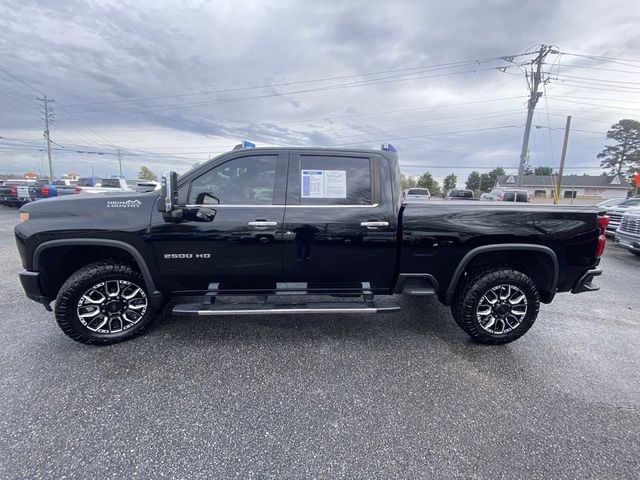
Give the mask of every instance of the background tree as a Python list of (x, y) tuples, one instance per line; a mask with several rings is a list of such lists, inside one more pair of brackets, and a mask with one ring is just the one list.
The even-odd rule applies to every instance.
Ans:
[(158, 180), (156, 174), (147, 167), (146, 166), (142, 166), (138, 174), (138, 178), (146, 180), (154, 181)]
[(472, 191), (476, 192), (481, 190), (481, 185), (480, 181), (481, 177), (479, 172), (477, 171), (472, 171), (469, 175), (465, 184), (466, 189), (472, 190)]
[(479, 190), (482, 192), (488, 192), (492, 190), (496, 185), (498, 175), (505, 175), (505, 171), (503, 167), (496, 167), (496, 168), (487, 173), (480, 174), (480, 186)]
[(603, 168), (608, 170), (610, 174), (625, 174), (630, 176), (639, 171), (640, 171), (640, 122), (630, 119), (622, 119), (611, 127), (607, 134), (607, 138), (616, 142), (616, 145), (608, 145), (604, 147), (603, 151), (598, 154), (597, 158), (602, 159), (601, 164)]
[(402, 189), (404, 190), (415, 187), (416, 186), (416, 182), (415, 178), (404, 174), (405, 173), (401, 173), (401, 181)]
[(448, 191), (456, 188), (457, 180), (457, 176), (453, 173), (451, 173), (445, 177), (443, 183), (443, 192), (446, 194)]
[(553, 169), (552, 167), (544, 166), (539, 166), (534, 169), (534, 174), (540, 176), (549, 176), (554, 174)]
[(417, 187), (425, 188), (429, 189), (429, 191), (432, 196), (436, 196), (440, 195), (441, 191), (439, 183), (437, 182), (429, 172), (425, 172), (417, 181)]

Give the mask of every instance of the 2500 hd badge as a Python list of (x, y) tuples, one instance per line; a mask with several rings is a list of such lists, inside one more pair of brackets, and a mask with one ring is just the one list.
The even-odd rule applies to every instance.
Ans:
[(210, 259), (212, 254), (208, 253), (195, 253), (197, 254), (189, 253), (166, 253), (162, 255), (164, 259), (194, 259), (192, 258), (199, 259)]
[[(599, 266), (608, 218), (592, 207), (463, 201), (404, 204), (397, 153), (388, 151), (299, 148), (263, 148), (228, 152), (179, 177), (173, 171), (163, 174), (162, 191), (109, 196), (63, 196), (22, 206), (23, 222), (15, 227), (15, 236), (23, 267), (19, 277), (27, 296), (49, 308), (55, 300), (55, 317), (62, 331), (76, 341), (95, 344), (114, 343), (140, 334), (166, 305), (176, 297), (201, 297), (197, 303), (172, 304), (174, 314), (196, 316), (304, 313), (349, 314), (395, 312), (401, 307), (391, 295), (432, 296), (451, 308), (456, 323), (476, 341), (496, 345), (517, 340), (533, 326), (542, 304), (551, 303), (558, 292), (593, 292), (599, 288), (592, 280), (603, 272)], [(255, 303), (224, 302), (233, 296), (256, 297)], [(309, 301), (309, 295), (324, 297), (321, 302)], [(381, 301), (376, 295), (390, 296)]]

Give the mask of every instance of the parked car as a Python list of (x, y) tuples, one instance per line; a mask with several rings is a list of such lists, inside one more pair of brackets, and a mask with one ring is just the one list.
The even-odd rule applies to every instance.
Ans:
[(4, 184), (0, 188), (0, 205), (15, 207), (19, 207), (31, 201), (31, 197), (29, 189), (30, 186), (36, 183), (36, 180), (18, 179), (9, 179), (4, 181)]
[(133, 179), (127, 179), (126, 182), (128, 188), (137, 192), (141, 193), (150, 191), (159, 190), (160, 188), (160, 183), (156, 181), (149, 180)]
[[(472, 202), (434, 202), (427, 207), (410, 203), (402, 205), (397, 153), (387, 151), (360, 150), (263, 148), (228, 152), (179, 177), (171, 171), (162, 176), (162, 191), (61, 197), (22, 206), (21, 223), (15, 227), (15, 238), (24, 268), (19, 277), (28, 297), (48, 307), (55, 300), (55, 317), (63, 332), (76, 341), (97, 344), (113, 343), (141, 333), (169, 300), (182, 296), (202, 296), (199, 302), (174, 304), (174, 314), (200, 316), (293, 313), (379, 313), (397, 311), (401, 306), (393, 300), (378, 301), (373, 296), (397, 294), (437, 297), (440, 302), (451, 307), (456, 323), (476, 341), (494, 345), (510, 342), (525, 334), (535, 321), (541, 303), (550, 303), (558, 292), (582, 293), (599, 289), (592, 279), (603, 272), (598, 265), (605, 246), (606, 216), (599, 216), (597, 208)], [(360, 296), (360, 301), (311, 303), (295, 302), (293, 295)], [(256, 303), (224, 303), (223, 298), (234, 295), (259, 296)]]
[(429, 201), (431, 198), (430, 191), (426, 188), (411, 188), (404, 191), (404, 199), (405, 203), (417, 203)]
[(607, 228), (606, 235), (613, 237), (621, 222), (624, 214), (629, 208), (640, 206), (640, 198), (631, 198), (627, 199), (614, 207), (608, 208), (605, 211), (606, 215), (611, 219)]
[(528, 192), (525, 190), (518, 190), (510, 189), (508, 190), (504, 190), (499, 193), (495, 199), (495, 201), (502, 202), (517, 202), (526, 203), (530, 202), (530, 198)]
[(44, 198), (51, 198), (60, 195), (66, 195), (73, 194), (74, 192), (76, 182), (66, 179), (62, 179), (51, 182), (38, 182), (29, 188), (32, 201)]
[(640, 257), (640, 207), (631, 207), (623, 215), (619, 226), (615, 233), (615, 242), (620, 244), (627, 248), (632, 253)]
[(117, 178), (107, 178), (98, 180), (93, 178), (87, 180), (93, 183), (93, 186), (84, 184), (88, 181), (83, 182), (84, 179), (80, 178), (75, 189), (75, 194), (90, 194), (114, 192), (120, 192), (133, 191), (127, 184), (125, 179), (119, 177)]
[(474, 195), (472, 190), (464, 189), (453, 189), (448, 191), (443, 200), (474, 200)]
[(626, 200), (627, 200), (627, 197), (614, 197), (616, 198), (611, 198), (601, 202), (596, 205), (598, 207), (604, 209), (614, 207), (620, 204)]

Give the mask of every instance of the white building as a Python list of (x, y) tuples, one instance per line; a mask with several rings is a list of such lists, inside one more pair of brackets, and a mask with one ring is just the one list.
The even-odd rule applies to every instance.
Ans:
[[(616, 197), (626, 197), (632, 186), (626, 179), (617, 175), (612, 176), (600, 175), (596, 176), (586, 175), (571, 175), (562, 177), (560, 193), (560, 198), (582, 198), (605, 199)], [(552, 198), (558, 177), (554, 175), (550, 176), (528, 175), (524, 176), (522, 187), (517, 187), (517, 175), (499, 175), (497, 179), (496, 188), (519, 188), (526, 189), (532, 197)]]

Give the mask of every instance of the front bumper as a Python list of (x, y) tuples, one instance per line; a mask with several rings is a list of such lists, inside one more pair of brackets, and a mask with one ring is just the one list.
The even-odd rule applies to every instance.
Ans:
[(579, 293), (586, 292), (596, 291), (600, 289), (599, 285), (593, 283), (593, 278), (602, 274), (602, 268), (593, 268), (584, 273), (576, 283), (571, 292), (575, 294)]
[(27, 297), (44, 305), (47, 310), (51, 310), (48, 300), (41, 288), (40, 281), (40, 273), (24, 270), (19, 273), (19, 279)]
[(615, 237), (615, 242), (623, 246), (631, 251), (640, 253), (640, 240), (637, 236), (627, 235), (620, 232), (616, 232)]

